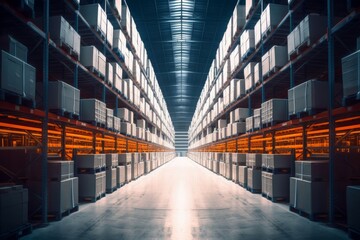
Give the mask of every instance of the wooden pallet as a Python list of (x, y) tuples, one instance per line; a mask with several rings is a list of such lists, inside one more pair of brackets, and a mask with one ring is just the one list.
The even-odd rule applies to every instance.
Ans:
[(95, 202), (99, 200), (104, 197), (105, 197), (106, 193), (103, 193), (98, 196), (94, 197), (80, 197), (80, 200), (84, 202)]
[(310, 214), (296, 208), (290, 205), (289, 208), (290, 211), (298, 214), (303, 217), (307, 218), (312, 221), (326, 221), (328, 218), (328, 214), (326, 213), (314, 213)]
[(273, 202), (288, 202), (289, 200), (288, 198), (284, 197), (272, 197), (265, 193), (262, 193), (262, 196), (267, 199)]
[(15, 93), (13, 93), (4, 89), (0, 89), (0, 100), (3, 101), (13, 103), (17, 105), (20, 105), (35, 109), (36, 105), (35, 100), (26, 98), (19, 95)]
[(21, 226), (14, 230), (12, 230), (8, 232), (4, 233), (0, 235), (0, 239), (19, 239), (24, 236), (29, 234), (32, 233), (32, 225), (30, 224), (25, 224)]

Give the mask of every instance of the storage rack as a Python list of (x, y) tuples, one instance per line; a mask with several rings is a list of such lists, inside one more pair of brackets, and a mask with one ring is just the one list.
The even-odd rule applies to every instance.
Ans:
[[(243, 28), (235, 34), (217, 70), (214, 79), (210, 75), (202, 93), (191, 125), (189, 129), (189, 152), (233, 152), (246, 153), (250, 152), (265, 153), (294, 153), (297, 159), (322, 158), (329, 158), (329, 223), (335, 223), (334, 194), (334, 162), (337, 154), (346, 153), (344, 154), (359, 156), (360, 150), (359, 134), (360, 120), (360, 104), (349, 106), (342, 106), (339, 92), (341, 84), (341, 58), (356, 50), (356, 37), (353, 33), (359, 31), (360, 13), (359, 8), (354, 1), (312, 1), (308, 0), (276, 1), (259, 0), (253, 1), (254, 5)], [(260, 107), (262, 103), (269, 99), (276, 98), (288, 98), (285, 89), (289, 89), (312, 78), (323, 80), (328, 79), (330, 100), (328, 111), (294, 119), (252, 132), (205, 144), (204, 137), (208, 128), (216, 129), (217, 120), (228, 118), (230, 112), (237, 108), (249, 108), (249, 113), (253, 109)], [(285, 45), (287, 41), (287, 36), (308, 13), (317, 13), (327, 16), (329, 30), (313, 44), (304, 48), (283, 67), (266, 79), (261, 79), (260, 84), (256, 86), (247, 94), (237, 99), (216, 116), (212, 116), (211, 122), (205, 121), (207, 115), (211, 110), (218, 98), (223, 95), (223, 91), (233, 78), (243, 78), (244, 67), (250, 62), (261, 62), (261, 56), (274, 45)], [(229, 58), (231, 53), (239, 42), (241, 34), (247, 29), (253, 29), (267, 3), (275, 3), (288, 5), (288, 12), (276, 27), (261, 38), (260, 45), (242, 61), (232, 74), (226, 79), (205, 113), (198, 118), (194, 117), (200, 115), (198, 110), (204, 108), (206, 101), (210, 96), (210, 92), (223, 70), (225, 63)], [(245, 1), (240, 0), (237, 4), (244, 5)], [(334, 16), (334, 7), (337, 11)]]
[[(91, 27), (80, 13), (81, 6), (77, 0), (46, 1), (35, 1), (34, 12), (25, 13), (8, 1), (0, 1), (0, 13), (2, 17), (1, 29), (3, 34), (10, 34), (18, 40), (29, 47), (29, 54), (30, 62), (37, 68), (37, 79), (42, 79), (43, 87), (43, 99), (41, 107), (34, 108), (35, 102), (27, 106), (0, 100), (0, 151), (6, 154), (10, 151), (28, 151), (35, 154), (30, 162), (41, 158), (42, 168), (42, 223), (47, 224), (47, 189), (46, 185), (47, 173), (47, 160), (55, 156), (59, 156), (63, 159), (72, 159), (74, 154), (83, 153), (168, 152), (174, 152), (174, 129), (171, 122), (165, 122), (163, 115), (155, 109), (154, 103), (157, 102), (161, 111), (167, 112), (166, 105), (161, 93), (155, 93), (159, 87), (157, 81), (151, 82), (148, 76), (147, 71), (133, 45), (129, 34), (121, 25), (121, 14), (116, 11), (109, 0), (87, 1), (81, 1), (81, 4), (98, 2), (104, 10), (115, 29), (121, 29), (127, 40), (127, 47), (133, 53), (135, 61), (140, 64), (140, 68), (154, 94), (154, 102), (151, 101), (140, 85), (140, 80), (135, 77), (124, 63), (124, 56), (111, 48), (101, 34)], [(158, 129), (158, 137), (164, 140), (157, 143), (151, 142), (128, 136), (79, 120), (62, 116), (49, 112), (47, 101), (48, 97), (47, 86), (49, 79), (60, 79), (81, 90), (81, 98), (96, 98), (105, 102), (108, 108), (112, 108), (116, 112), (117, 108), (125, 107), (134, 112), (135, 118), (145, 119), (149, 127)], [(74, 55), (55, 44), (49, 36), (49, 15), (62, 15), (80, 35), (82, 45), (94, 45), (104, 54), (109, 62), (117, 62), (123, 70), (125, 77), (132, 79), (135, 85), (139, 88), (141, 96), (146, 100), (161, 122), (160, 124), (151, 123), (150, 119), (122, 95), (115, 91), (113, 87), (98, 76), (83, 66)], [(9, 171), (2, 165), (0, 170), (9, 176), (10, 180), (21, 182), (16, 173)], [(26, 170), (19, 168), (19, 173)]]

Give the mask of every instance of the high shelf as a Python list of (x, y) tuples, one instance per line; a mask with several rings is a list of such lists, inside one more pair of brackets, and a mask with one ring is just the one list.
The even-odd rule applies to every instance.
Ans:
[[(42, 191), (42, 222), (47, 223), (48, 189), (46, 185), (48, 159), (70, 160), (81, 154), (124, 153), (153, 153), (166, 152), (175, 153), (174, 128), (167, 107), (150, 60), (147, 56), (146, 49), (136, 28), (136, 23), (132, 18), (125, 0), (108, 0), (86, 1), (69, 0), (47, 1), (0, 1), (1, 36), (10, 36), (28, 48), (28, 61), (36, 70), (36, 96), (31, 99), (1, 90), (0, 109), (0, 155), (4, 160), (1, 164), (1, 182), (23, 184), (27, 180), (22, 177), (29, 167), (18, 164), (24, 162), (24, 155), (28, 165), (41, 159)], [(80, 91), (80, 99), (96, 99), (106, 104), (106, 108), (114, 111), (113, 116), (118, 117), (118, 110), (124, 108), (131, 112), (128, 120), (118, 119), (118, 128), (112, 121), (111, 124), (94, 121), (85, 122), (79, 112), (55, 111), (49, 108), (49, 99), (54, 98), (49, 91), (49, 82), (59, 80)], [(60, 16), (79, 37), (79, 47), (94, 46), (99, 52), (99, 60), (102, 53), (106, 72), (101, 71), (99, 62), (97, 67), (85, 66), (80, 52), (68, 44), (64, 39), (67, 33), (59, 41), (53, 33), (51, 22), (53, 16)], [(107, 17), (100, 21), (100, 26), (94, 26), (82, 12), (82, 6), (90, 4), (98, 4)], [(112, 78), (116, 70), (110, 71), (109, 62), (117, 66), (120, 73), (117, 82)], [(119, 35), (115, 44), (114, 31)], [(101, 28), (105, 22), (106, 32)], [(70, 40), (75, 46), (76, 38)]]
[[(343, 187), (340, 194), (336, 179), (336, 168), (347, 168), (345, 160), (358, 158), (360, 153), (359, 135), (360, 125), (360, 106), (354, 95), (349, 96), (343, 95), (342, 58), (359, 50), (359, 41), (354, 33), (359, 31), (360, 13), (358, 4), (354, 1), (324, 1), (296, 0), (291, 1), (239, 0), (230, 20), (210, 70), (189, 129), (189, 153), (199, 162), (202, 156), (217, 159), (212, 153), (249, 153), (272, 154), (293, 154), (296, 160), (329, 159), (329, 199), (328, 218), (331, 223), (335, 223), (335, 214), (346, 215), (343, 209), (339, 210), (339, 194), (344, 196)], [(272, 99), (284, 99), (287, 108), (277, 113), (288, 112), (288, 90), (307, 82), (312, 79), (316, 79), (322, 83), (326, 82), (326, 87), (315, 93), (325, 99), (326, 106), (319, 109), (305, 109), (305, 111), (293, 114), (287, 114), (286, 118), (263, 123), (261, 121), (257, 127), (253, 127), (254, 121), (250, 118), (251, 126), (246, 119), (264, 113), (265, 103)], [(286, 59), (279, 59), (284, 62), (269, 69), (266, 74), (252, 70), (257, 62), (264, 72), (265, 55), (276, 45), (286, 47)], [(297, 31), (309, 14), (319, 18), (317, 32), (310, 32), (310, 38), (300, 44), (291, 42), (295, 39), (288, 36)], [(268, 4), (279, 5), (275, 10), (274, 18), (262, 19)], [(246, 109), (246, 113), (240, 113), (240, 120), (234, 121), (234, 113), (239, 109)], [(239, 20), (236, 12), (245, 14), (245, 19)], [(255, 38), (255, 43), (249, 45), (249, 38)], [(257, 76), (257, 80), (253, 80), (253, 75), (248, 74), (248, 71)], [(266, 25), (268, 19), (276, 24)], [(243, 84), (236, 88), (237, 80)], [(232, 124), (238, 124), (233, 132)], [(359, 162), (353, 168), (359, 170)], [(344, 159), (344, 163), (339, 165), (340, 159)], [(247, 86), (249, 78), (253, 83)]]

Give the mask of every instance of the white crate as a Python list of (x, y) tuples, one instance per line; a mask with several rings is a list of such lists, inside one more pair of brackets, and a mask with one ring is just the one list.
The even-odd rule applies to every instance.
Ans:
[(114, 85), (114, 75), (117, 75), (115, 74), (114, 74), (113, 65), (111, 63), (107, 62), (106, 65), (106, 78), (107, 82), (111, 85)]
[(81, 99), (80, 102), (80, 119), (84, 121), (94, 122), (102, 124), (106, 124), (106, 104), (96, 99)]
[(269, 3), (265, 9), (261, 14), (261, 31), (262, 35), (264, 35), (268, 32), (273, 30), (281, 21), (288, 12), (288, 6), (284, 5)]
[(327, 25), (327, 17), (325, 16), (320, 16), (316, 14), (309, 14), (301, 21), (299, 25), (300, 27), (300, 45), (305, 44), (309, 46), (310, 45), (316, 41), (322, 36), (326, 33)]
[[(92, 68), (97, 71), (99, 71), (99, 53), (98, 49), (94, 46), (82, 46), (81, 49), (80, 61), (83, 66)], [(105, 77), (105, 74), (104, 75)]]
[(48, 90), (50, 98), (48, 99), (49, 109), (53, 109), (60, 110), (64, 112), (71, 113), (77, 115), (79, 115), (80, 111), (80, 90), (64, 82), (60, 81), (50, 81), (48, 84)]
[(107, 20), (107, 26), (106, 37), (107, 41), (112, 48), (113, 45), (113, 33), (114, 31), (113, 26), (109, 20)]
[(114, 123), (114, 129), (116, 132), (120, 132), (120, 118), (119, 118), (115, 116), (114, 117), (113, 119)]
[(258, 1), (254, 0), (246, 0), (245, 7), (245, 15), (247, 20), (249, 17), (249, 15), (252, 10), (255, 6)]
[(108, 108), (106, 108), (106, 127), (112, 129), (114, 128), (114, 111), (112, 109)]
[(244, 69), (245, 85), (245, 91), (247, 91), (251, 90), (254, 85), (254, 67), (256, 63), (257, 62), (249, 62)]
[(309, 80), (293, 88), (288, 90), (288, 111), (289, 115), (292, 115), (303, 112), (309, 112), (315, 110), (327, 109), (328, 103), (328, 83), (323, 81)]
[(132, 133), (132, 127), (130, 123), (128, 122), (121, 122), (120, 133), (126, 135), (130, 136)]
[(121, 121), (130, 122), (130, 114), (128, 109), (126, 108), (118, 108), (117, 111), (117, 117), (119, 117)]
[(106, 58), (104, 54), (102, 54), (99, 50), (98, 55), (98, 70), (100, 73), (101, 74), (105, 77), (106, 75)]
[(261, 108), (257, 108), (259, 109), (254, 109), (254, 123), (253, 128), (256, 129), (260, 129), (261, 127), (261, 117), (262, 119), (261, 112)]
[(244, 122), (235, 122), (237, 123), (232, 123), (232, 135), (234, 136), (238, 136), (236, 135), (242, 134), (246, 132), (246, 123)]
[(235, 122), (244, 122), (247, 117), (248, 119), (249, 113), (249, 109), (247, 108), (238, 108), (234, 110), (235, 118), (234, 117)]
[(120, 92), (122, 92), (122, 69), (118, 63), (114, 62), (113, 62), (109, 64), (111, 64), (113, 69), (113, 85), (116, 87), (114, 88)]
[(243, 79), (239, 79), (239, 81), (237, 81), (236, 88), (236, 94), (237, 92), (236, 96), (237, 94), (236, 98), (239, 98), (245, 95), (246, 92), (245, 87), (245, 80)]
[(241, 54), (241, 58), (244, 59), (245, 59), (248, 54), (255, 49), (255, 43), (254, 30), (248, 29), (242, 33), (240, 40)]
[(255, 25), (254, 28), (254, 37), (255, 47), (257, 47), (261, 42), (261, 20), (259, 19)]
[(261, 104), (261, 120), (262, 124), (273, 123), (285, 121), (288, 119), (288, 100), (286, 99), (271, 99)]
[(261, 63), (256, 63), (254, 67), (254, 83), (255, 87), (258, 83), (261, 83), (262, 75), (262, 70), (261, 66), (262, 67)]
[(237, 4), (233, 12), (232, 19), (232, 38), (234, 37), (237, 32), (241, 29), (242, 29), (245, 24), (245, 7), (246, 6)]
[(121, 25), (122, 29), (126, 30), (129, 36), (130, 36), (131, 30), (131, 17), (130, 12), (127, 5), (122, 1), (123, 2), (122, 6), (121, 19)]
[(87, 22), (98, 31), (100, 31), (103, 36), (106, 36), (107, 28), (107, 16), (105, 12), (101, 7), (99, 4), (90, 4), (88, 5), (81, 5), (80, 12)]
[(287, 46), (280, 46), (274, 45), (271, 49), (262, 56), (262, 75), (267, 77), (270, 72), (275, 71), (282, 67), (286, 64), (288, 60), (287, 53)]
[(359, 99), (360, 97), (360, 70), (359, 72), (360, 66), (360, 50), (357, 51), (343, 58), (342, 59), (342, 68), (343, 90), (343, 96), (345, 97), (349, 96), (356, 95), (357, 99)]
[(234, 74), (235, 69), (240, 65), (241, 58), (240, 49), (240, 45), (236, 45), (235, 49), (231, 52), (229, 62), (230, 60), (230, 70), (231, 74)]
[(126, 38), (121, 29), (114, 29), (113, 34), (113, 47), (115, 51), (120, 51), (123, 55), (125, 54), (126, 44)]

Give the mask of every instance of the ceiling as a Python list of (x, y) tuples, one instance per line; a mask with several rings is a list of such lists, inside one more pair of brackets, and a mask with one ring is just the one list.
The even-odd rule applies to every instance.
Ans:
[(212, 61), (215, 57), (216, 51), (221, 40), (237, 0), (148, 0), (144, 1), (136, 0), (126, 0), (151, 61), (168, 107), (169, 112), (176, 131), (187, 131), (194, 113), (196, 105), (207, 76)]

